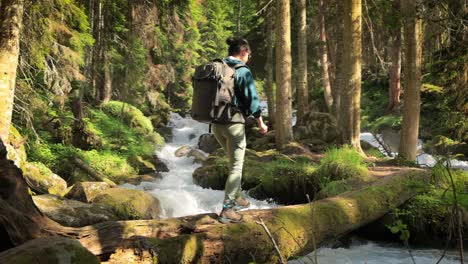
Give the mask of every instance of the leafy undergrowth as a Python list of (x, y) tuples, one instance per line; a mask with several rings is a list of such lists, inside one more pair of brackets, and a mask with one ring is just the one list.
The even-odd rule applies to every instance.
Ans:
[[(155, 170), (151, 163), (153, 154), (156, 148), (163, 146), (164, 140), (153, 128), (150, 120), (143, 115), (138, 109), (132, 106), (118, 102), (112, 102), (105, 112), (95, 108), (88, 108), (84, 120), (86, 138), (93, 138), (93, 144), (88, 144), (85, 149), (73, 145), (72, 134), (70, 138), (58, 137), (56, 131), (49, 129), (38, 130), (42, 140), (32, 143), (28, 150), (29, 160), (42, 162), (53, 171), (64, 178), (69, 183), (73, 183), (92, 179), (86, 172), (78, 168), (73, 161), (77, 158), (81, 160), (93, 170), (105, 177), (118, 183), (124, 181), (128, 177), (146, 170)], [(58, 131), (66, 131), (73, 132), (73, 122), (61, 122)], [(72, 113), (66, 112), (62, 114), (70, 115)]]
[[(418, 195), (413, 198), (402, 207), (393, 213), (393, 217), (394, 223), (388, 227), (393, 231), (407, 234), (402, 238), (406, 238), (410, 243), (417, 245), (430, 245), (435, 244), (439, 246), (444, 246), (449, 233), (452, 232), (452, 238), (455, 237), (457, 224), (453, 209), (455, 203), (453, 186), (456, 192), (457, 202), (461, 216), (461, 227), (464, 234), (468, 232), (468, 171), (450, 169), (450, 173), (444, 165), (438, 164), (432, 170), (432, 182), (426, 187), (426, 192)], [(396, 228), (395, 223), (399, 223), (400, 228)], [(451, 232), (449, 228), (453, 228)], [(405, 229), (402, 232), (401, 228)]]

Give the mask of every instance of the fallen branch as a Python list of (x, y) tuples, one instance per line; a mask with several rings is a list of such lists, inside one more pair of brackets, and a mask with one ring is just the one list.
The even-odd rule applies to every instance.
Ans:
[(259, 217), (259, 220), (261, 220), (256, 222), (256, 223), (262, 226), (269, 237), (274, 246), (275, 249), (279, 257), (282, 264), (286, 263), (286, 262), (283, 258), (281, 253), (275, 240), (272, 236), (268, 228), (265, 224), (262, 218)]

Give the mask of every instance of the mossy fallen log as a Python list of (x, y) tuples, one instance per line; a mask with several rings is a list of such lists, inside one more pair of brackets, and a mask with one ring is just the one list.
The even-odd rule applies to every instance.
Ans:
[(277, 263), (279, 258), (266, 231), (258, 222), (261, 219), (269, 229), (284, 259), (308, 253), (328, 241), (378, 219), (393, 208), (400, 205), (416, 194), (418, 183), (428, 179), (428, 172), (420, 169), (408, 169), (386, 177), (365, 188), (307, 204), (279, 207), (266, 210), (251, 210), (243, 212), (245, 222), (238, 224), (220, 224), (216, 219), (216, 214), (209, 214), (162, 220), (108, 222), (82, 228), (62, 228), (63, 235), (79, 239), (82, 244), (96, 255), (109, 255), (119, 248), (137, 248), (149, 252), (160, 263), (246, 263), (252, 261), (259, 263)]
[(209, 214), (162, 220), (147, 220), (107, 222), (81, 228), (63, 227), (44, 216), (38, 211), (27, 192), (27, 187), (20, 171), (12, 163), (2, 159), (5, 155), (0, 155), (1, 170), (0, 207), (0, 231), (7, 236), (6, 242), (17, 245), (34, 238), (55, 235), (78, 239), (82, 245), (94, 254), (105, 258), (118, 250), (122, 252), (140, 252), (140, 256), (149, 256), (158, 263), (246, 263), (252, 261), (259, 263), (277, 263), (279, 258), (265, 229), (257, 222), (262, 219), (278, 246), (278, 250), (284, 259), (308, 253), (325, 242), (373, 221), (417, 194), (417, 184), (428, 179), (429, 171), (408, 168), (386, 177), (365, 188), (307, 204), (279, 207), (266, 210), (251, 210), (243, 212), (245, 222), (238, 224), (220, 224), (216, 218), (216, 214)]

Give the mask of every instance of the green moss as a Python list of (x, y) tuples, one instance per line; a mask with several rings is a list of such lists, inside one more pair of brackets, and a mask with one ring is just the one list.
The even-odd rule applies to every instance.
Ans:
[(139, 129), (144, 133), (150, 133), (154, 131), (152, 124), (150, 119), (144, 116), (142, 112), (137, 108), (129, 104), (121, 102), (115, 101), (111, 101), (103, 106), (103, 110), (107, 113), (122, 120), (131, 127)]
[(307, 202), (307, 193), (311, 200), (319, 190), (320, 182), (315, 173), (316, 168), (310, 162), (298, 162), (278, 156), (278, 159), (262, 164), (257, 164), (257, 168), (261, 168), (262, 172), (258, 178), (260, 183), (250, 192), (252, 196), (261, 199), (272, 198), (278, 202), (287, 204), (296, 203)]
[(159, 217), (160, 209), (159, 201), (155, 198), (143, 191), (118, 188), (111, 188), (101, 192), (101, 194), (95, 197), (92, 201), (94, 203), (103, 204), (111, 208), (114, 213), (121, 219), (125, 220), (140, 219), (154, 219)]
[(78, 151), (78, 156), (97, 172), (113, 181), (117, 182), (121, 182), (125, 180), (125, 178), (131, 175), (137, 174), (137, 172), (129, 163), (126, 158), (121, 156), (117, 153), (108, 151), (102, 151), (93, 150), (89, 151)]
[(336, 181), (331, 181), (320, 191), (326, 193), (327, 198), (328, 197), (337, 195), (345, 192), (351, 190), (351, 188), (347, 183), (345, 180), (340, 180)]
[(203, 234), (195, 235), (190, 234), (188, 235), (181, 235), (173, 238), (163, 239), (165, 240), (154, 239), (151, 243), (155, 246), (157, 254), (157, 261), (154, 263), (199, 263), (203, 254)]

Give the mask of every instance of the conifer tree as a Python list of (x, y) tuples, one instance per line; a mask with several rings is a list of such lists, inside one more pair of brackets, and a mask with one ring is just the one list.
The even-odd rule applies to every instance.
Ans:
[(422, 23), (420, 11), (420, 2), (412, 0), (403, 0), (401, 8), (403, 13), (404, 25), (404, 44), (405, 48), (404, 73), (404, 84), (405, 86), (403, 110), (403, 120), (399, 150), (399, 155), (404, 158), (412, 161), (416, 160), (416, 154), (419, 130), (420, 108), (421, 101), (420, 97), (422, 58)]
[(308, 86), (308, 82), (307, 77), (308, 73), (307, 68), (307, 24), (306, 17), (307, 11), (306, 0), (299, 0), (297, 5), (299, 16), (298, 47), (298, 69), (299, 73), (298, 76), (297, 99), (297, 124), (303, 124), (303, 119), (305, 114), (308, 110), (308, 93), (309, 95)]
[(276, 118), (275, 122), (276, 126), (276, 145), (278, 149), (281, 149), (284, 145), (293, 140), (292, 125), (292, 113), (291, 78), (291, 69), (292, 65), (291, 54), (291, 40), (290, 17), (290, 0), (276, 0), (276, 11), (277, 15), (276, 24), (276, 83)]
[(341, 97), (338, 127), (339, 125), (342, 138), (342, 143), (350, 145), (358, 151), (362, 152), (360, 144), (360, 108), (361, 86), (361, 59), (362, 55), (361, 44), (361, 34), (362, 30), (361, 15), (362, 13), (361, 0), (343, 0), (343, 18), (344, 24), (342, 44), (343, 50), (341, 53), (343, 63), (340, 74), (340, 91)]

